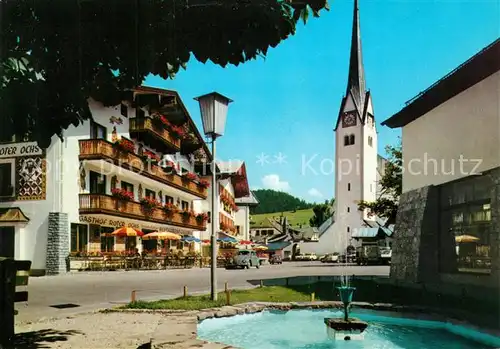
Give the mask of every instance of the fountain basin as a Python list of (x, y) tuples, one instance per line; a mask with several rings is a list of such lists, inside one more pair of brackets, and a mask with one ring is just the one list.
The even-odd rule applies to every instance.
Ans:
[(343, 340), (364, 339), (362, 334), (368, 326), (368, 323), (360, 320), (356, 318), (350, 318), (346, 321), (341, 318), (325, 318), (324, 321), (327, 327), (327, 334), (330, 339), (337, 340)]

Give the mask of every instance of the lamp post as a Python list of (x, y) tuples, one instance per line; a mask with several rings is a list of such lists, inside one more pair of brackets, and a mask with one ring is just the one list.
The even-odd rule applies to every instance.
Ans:
[(211, 139), (212, 151), (212, 161), (211, 166), (212, 178), (211, 207), (212, 207), (211, 222), (211, 299), (217, 301), (217, 280), (216, 276), (217, 262), (217, 236), (216, 234), (218, 218), (217, 192), (216, 163), (216, 138), (224, 135), (228, 106), (232, 100), (216, 92), (193, 98), (199, 102), (204, 134)]

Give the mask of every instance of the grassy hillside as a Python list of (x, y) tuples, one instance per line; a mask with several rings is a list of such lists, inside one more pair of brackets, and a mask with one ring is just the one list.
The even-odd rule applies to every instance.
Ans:
[[(302, 210), (298, 210), (294, 212), (292, 211), (283, 212), (283, 215), (287, 217), (289, 222), (293, 226), (297, 226), (302, 224), (303, 228), (305, 226), (309, 226), (309, 219), (314, 216), (313, 209), (304, 209)], [(251, 215), (251, 227), (257, 227), (262, 226), (264, 222), (267, 222), (267, 218), (271, 218), (273, 217), (277, 218), (281, 216), (281, 212), (277, 212), (273, 213), (267, 213)]]
[(259, 205), (251, 208), (251, 214), (277, 213), (278, 215), (282, 212), (296, 210), (303, 210), (312, 208), (315, 204), (310, 203), (286, 193), (269, 189), (260, 189), (258, 190), (252, 190), (253, 193), (259, 201)]

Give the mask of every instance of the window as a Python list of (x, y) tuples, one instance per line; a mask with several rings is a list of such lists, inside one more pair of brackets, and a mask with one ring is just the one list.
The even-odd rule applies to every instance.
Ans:
[(350, 212), (350, 207), (348, 205), (347, 210), (347, 212)]
[(145, 191), (145, 196), (148, 198), (155, 200), (156, 198), (156, 193), (154, 191), (147, 189)]
[(145, 117), (145, 113), (144, 110), (143, 110), (139, 108), (137, 108), (136, 111), (136, 118), (143, 118)]
[(71, 252), (87, 252), (88, 236), (88, 229), (87, 225), (82, 224), (78, 224), (72, 223), (71, 226)]
[(236, 234), (239, 235), (240, 233), (240, 227), (238, 224), (236, 227)]
[(344, 146), (348, 146), (356, 144), (355, 143), (355, 138), (354, 134), (350, 134), (352, 135), (345, 135), (344, 138)]
[(350, 231), (350, 227), (348, 225), (347, 230), (348, 234)]
[(182, 210), (189, 210), (189, 202), (185, 201), (182, 201)]
[(125, 238), (125, 251), (127, 251), (132, 252), (136, 250), (137, 240), (138, 239), (134, 236), (128, 236), (126, 237)]
[(349, 137), (349, 145), (354, 145), (355, 143), (355, 137), (352, 133)]
[(106, 194), (106, 176), (92, 171), (90, 171), (90, 177), (89, 175), (90, 185), (90, 193), (93, 194)]
[(349, 136), (347, 135), (345, 136), (344, 137), (344, 146), (348, 146), (349, 144)]
[[(439, 236), (440, 247), (439, 252), (439, 267), (441, 272), (449, 273), (460, 272), (488, 274), (491, 272), (492, 247), (491, 235), (493, 230), (491, 211), (491, 190), (494, 184), (490, 176), (485, 175), (481, 177), (474, 176), (461, 181), (445, 184), (440, 188), (441, 200), (441, 230)], [(486, 194), (489, 190), (490, 194)]]
[(373, 139), (370, 135), (368, 138), (368, 144), (369, 146), (373, 146)]
[(165, 196), (165, 204), (173, 204), (174, 202), (174, 198), (170, 196), (166, 195)]
[(91, 127), (90, 131), (90, 135), (92, 139), (106, 139), (107, 132), (105, 127), (92, 121), (91, 120), (90, 127)]
[(121, 181), (121, 189), (134, 193), (134, 186), (131, 184), (127, 182), (123, 181)]
[(120, 111), (121, 115), (127, 118), (128, 118), (128, 109), (126, 105), (122, 103), (120, 106)]
[(111, 235), (110, 235), (114, 230), (114, 228), (108, 227), (100, 227), (100, 231), (101, 235), (100, 236), (101, 248), (101, 252), (114, 252), (115, 237)]
[(350, 184), (349, 182), (347, 187), (349, 192), (351, 189), (351, 183)]
[(14, 164), (14, 160), (3, 160), (3, 162), (0, 162), (0, 197), (10, 197), (14, 196), (14, 186), (15, 174), (14, 172), (15, 168)]
[(208, 218), (207, 223), (211, 223), (211, 212), (207, 212)]

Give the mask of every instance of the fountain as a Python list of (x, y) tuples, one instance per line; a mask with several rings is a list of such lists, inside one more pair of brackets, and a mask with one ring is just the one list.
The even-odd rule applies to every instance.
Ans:
[(349, 311), (354, 292), (356, 288), (350, 285), (350, 279), (347, 275), (342, 275), (341, 287), (336, 287), (339, 291), (341, 301), (343, 304), (343, 318), (325, 318), (324, 321), (327, 326), (327, 330), (328, 336), (332, 339), (342, 339), (344, 340), (361, 339), (363, 338), (362, 332), (366, 329), (368, 325), (367, 323), (355, 318), (349, 318)]

